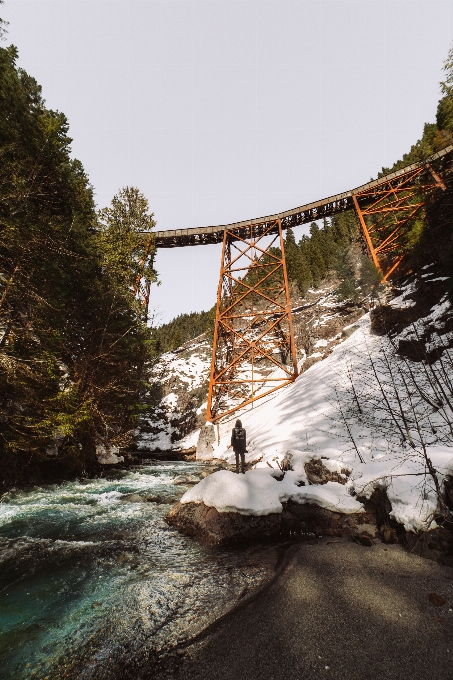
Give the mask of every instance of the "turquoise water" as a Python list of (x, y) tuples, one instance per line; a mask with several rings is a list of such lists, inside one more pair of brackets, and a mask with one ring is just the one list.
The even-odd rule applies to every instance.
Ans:
[[(162, 462), (126, 471), (117, 471), (107, 478), (72, 482), (5, 494), (0, 504), (0, 677), (4, 680), (75, 678), (139, 678), (147, 665), (152, 663), (172, 646), (203, 627), (231, 601), (237, 598), (238, 591), (259, 581), (265, 573), (259, 559), (259, 548), (233, 551), (210, 551), (166, 525), (163, 518), (171, 506), (188, 487), (174, 484), (176, 477), (187, 473), (200, 477), (204, 467), (198, 463)], [(125, 498), (129, 494), (139, 494), (142, 502), (132, 502)]]

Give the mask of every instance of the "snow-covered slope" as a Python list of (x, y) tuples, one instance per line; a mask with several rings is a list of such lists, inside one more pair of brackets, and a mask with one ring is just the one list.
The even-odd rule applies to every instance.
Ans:
[[(435, 485), (437, 480), (441, 485), (444, 474), (453, 475), (453, 353), (446, 348), (453, 342), (450, 319), (450, 304), (445, 296), (428, 313), (391, 339), (374, 334), (369, 312), (354, 324), (355, 331), (332, 351), (330, 355), (299, 377), (294, 384), (275, 393), (272, 397), (240, 414), (247, 431), (248, 447), (247, 461), (254, 461), (257, 467), (276, 467), (289, 451), (308, 452), (343, 463), (353, 471), (347, 485), (350, 494), (369, 497), (375, 488), (386, 489), (392, 507), (393, 517), (409, 530), (432, 528), (438, 504)], [(416, 341), (423, 335), (427, 340), (427, 352), (436, 348), (441, 356), (434, 364), (424, 361), (411, 361), (397, 352), (400, 342)], [(233, 462), (234, 455), (228, 447), (233, 419), (221, 425), (221, 442), (214, 450), (214, 456)], [(390, 305), (395, 310), (410, 307), (413, 289), (409, 286)], [(439, 473), (433, 477), (429, 469), (430, 463)]]
[[(196, 445), (197, 430), (205, 422), (206, 401), (211, 357), (211, 347), (208, 341), (203, 337), (173, 352), (162, 355), (159, 360), (149, 371), (147, 378), (151, 388), (145, 396), (153, 406), (142, 416), (135, 435), (137, 449), (144, 451), (166, 451), (176, 448), (189, 449)], [(190, 434), (195, 441), (190, 441)]]
[[(198, 429), (205, 421), (206, 407), (212, 346), (204, 335), (172, 352), (166, 353), (149, 371), (147, 378), (152, 388), (146, 396), (151, 406), (142, 417), (136, 432), (135, 443), (138, 450), (145, 451), (193, 450), (196, 445)], [(293, 313), (299, 368), (301, 373), (328, 355), (336, 345), (344, 340), (351, 330), (343, 330), (363, 314), (363, 308), (357, 305), (336, 301), (334, 290), (338, 282), (332, 279), (321, 288), (309, 291), (303, 300), (293, 294)]]
[[(313, 487), (299, 487), (297, 480), (278, 482), (271, 476), (286, 455), (322, 457), (326, 465), (342, 465), (352, 472), (345, 487), (337, 484), (337, 509), (345, 511), (344, 494), (369, 498), (375, 489), (384, 489), (391, 503), (393, 517), (410, 531), (434, 527), (438, 504), (438, 492), (446, 475), (453, 475), (453, 351), (453, 313), (442, 280), (427, 266), (388, 304), (382, 304), (370, 312), (357, 306), (337, 302), (333, 294), (334, 285), (310, 293), (294, 310), (299, 363), (302, 373), (295, 382), (234, 415), (220, 425), (220, 444), (214, 443), (213, 457), (234, 464), (234, 455), (229, 447), (231, 427), (239, 416), (247, 430), (247, 464), (263, 472), (260, 477), (249, 474), (232, 484), (223, 480), (223, 489), (231, 489), (231, 494), (210, 487), (220, 477), (218, 473), (188, 494), (188, 498), (206, 501), (221, 510), (236, 507), (239, 512), (247, 514), (264, 514), (299, 493), (299, 502), (307, 502)], [(158, 397), (157, 407), (144, 418), (137, 433), (139, 448), (143, 450), (188, 449), (196, 444), (198, 429), (204, 422), (211, 349), (205, 338), (176, 352), (164, 355), (150, 374)], [(257, 502), (259, 485), (267, 490)], [(335, 507), (334, 494), (329, 497), (330, 507)]]

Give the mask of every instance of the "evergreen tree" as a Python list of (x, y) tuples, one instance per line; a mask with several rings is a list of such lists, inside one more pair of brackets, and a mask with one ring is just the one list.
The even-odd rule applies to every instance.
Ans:
[(437, 127), (439, 131), (445, 131), (453, 135), (453, 46), (449, 52), (446, 60), (444, 63), (444, 71), (446, 75), (445, 80), (440, 83), (443, 96), (438, 104), (436, 118)]
[(288, 277), (290, 281), (296, 282), (301, 295), (304, 296), (311, 284), (312, 278), (310, 269), (307, 260), (296, 243), (293, 230), (289, 228), (286, 232), (285, 245), (285, 254)]
[[(80, 161), (71, 159), (67, 120), (64, 115), (46, 108), (37, 82), (16, 65), (17, 49), (0, 47), (0, 230), (0, 452), (1, 474), (12, 482), (26, 477), (26, 469), (46, 462), (49, 450), (54, 452), (57, 440), (59, 459), (66, 461), (66, 470), (81, 471), (94, 456), (94, 448), (99, 438), (125, 443), (138, 409), (142, 364), (150, 355), (150, 338), (131, 288), (140, 264), (139, 229), (152, 227), (152, 216), (145, 217), (143, 197), (135, 190), (137, 212), (136, 229), (121, 228), (113, 213), (104, 212), (97, 220), (91, 188)], [(152, 276), (152, 247), (144, 269)]]
[[(154, 269), (153, 264), (156, 249), (151, 231), (155, 225), (153, 214), (149, 214), (149, 204), (144, 195), (135, 187), (124, 187), (112, 199), (111, 206), (99, 211), (98, 216), (99, 242), (102, 259), (102, 265), (120, 286), (133, 288), (139, 275), (147, 280), (154, 283), (157, 279), (157, 274)], [(149, 250), (144, 260), (145, 249)]]

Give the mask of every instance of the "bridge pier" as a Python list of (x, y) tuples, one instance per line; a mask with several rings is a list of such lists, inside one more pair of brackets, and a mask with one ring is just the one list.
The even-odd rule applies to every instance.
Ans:
[(247, 236), (240, 237), (236, 232), (225, 229), (223, 239), (210, 379), (207, 410), (207, 421), (215, 422), (294, 381), (297, 376), (297, 361), (281, 221), (277, 219), (268, 224), (264, 230), (261, 225), (250, 225)]

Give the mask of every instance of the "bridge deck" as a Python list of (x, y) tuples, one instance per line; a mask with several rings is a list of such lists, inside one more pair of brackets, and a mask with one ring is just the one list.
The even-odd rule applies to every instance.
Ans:
[(283, 229), (292, 228), (296, 226), (334, 215), (335, 214), (353, 208), (352, 196), (379, 187), (422, 166), (427, 162), (434, 162), (450, 154), (453, 150), (453, 144), (430, 156), (425, 162), (412, 164), (394, 172), (360, 186), (354, 189), (277, 214), (229, 224), (199, 228), (170, 230), (154, 232), (157, 248), (169, 248), (220, 243), (223, 239), (223, 234), (226, 229), (236, 232), (239, 237), (246, 237), (250, 235), (250, 226), (255, 226), (255, 234), (258, 235), (266, 230), (271, 223), (281, 219)]

